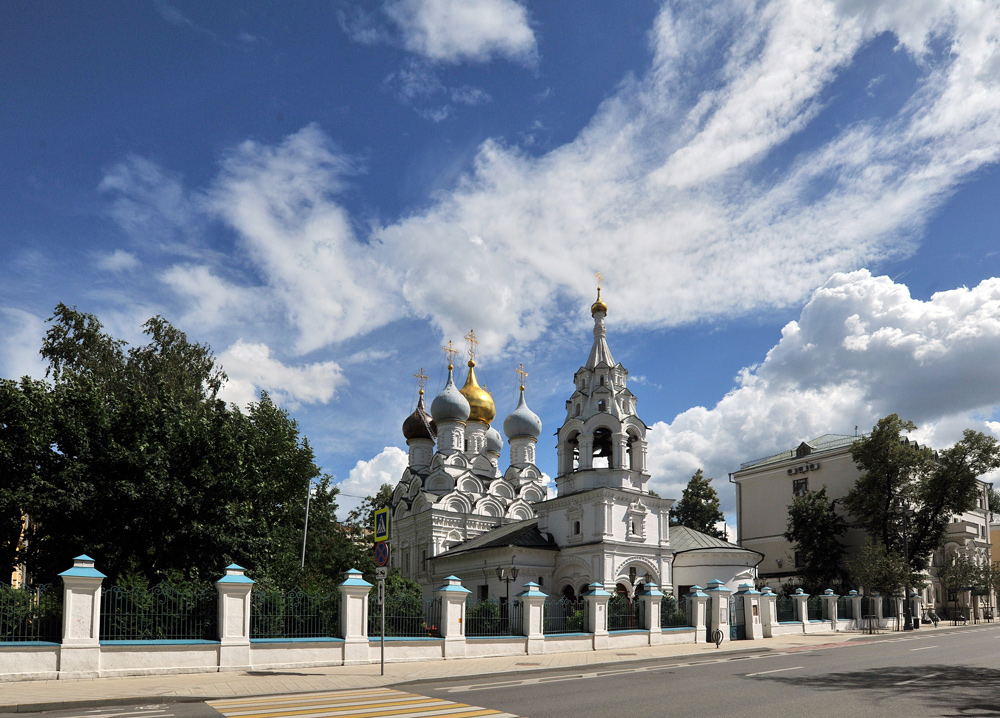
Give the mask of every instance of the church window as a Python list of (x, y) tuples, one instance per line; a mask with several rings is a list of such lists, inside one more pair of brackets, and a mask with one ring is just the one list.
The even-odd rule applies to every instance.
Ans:
[(603, 399), (598, 402), (598, 409), (601, 413), (606, 411), (606, 403)]
[(602, 374), (599, 379), (599, 383), (601, 387), (605, 386), (605, 378)]
[(573, 522), (573, 535), (579, 535), (581, 532), (581, 521), (577, 520)]
[(544, 581), (542, 576), (539, 576), (537, 582), (539, 586), (540, 587), (544, 586)]
[(793, 480), (793, 495), (798, 497), (800, 496), (804, 496), (808, 489), (808, 478), (802, 478)]
[(794, 564), (796, 568), (804, 567), (805, 563), (800, 551), (796, 551), (794, 554)]
[(489, 599), (488, 585), (478, 585), (478, 596), (480, 601), (485, 601)]

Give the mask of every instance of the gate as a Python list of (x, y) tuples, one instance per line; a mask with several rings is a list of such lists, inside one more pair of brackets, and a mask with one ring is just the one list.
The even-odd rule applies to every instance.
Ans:
[(729, 600), (730, 640), (742, 640), (746, 639), (745, 611), (744, 602), (744, 597), (741, 595), (730, 595)]
[(714, 597), (710, 594), (706, 602), (705, 641), (706, 643), (710, 643), (714, 642), (711, 626), (712, 622), (712, 609)]

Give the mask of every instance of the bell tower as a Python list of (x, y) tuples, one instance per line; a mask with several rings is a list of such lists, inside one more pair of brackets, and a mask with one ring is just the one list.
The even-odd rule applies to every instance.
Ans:
[(594, 341), (587, 361), (574, 375), (574, 392), (566, 403), (567, 416), (558, 433), (558, 473), (556, 480), (560, 496), (596, 488), (618, 488), (635, 490), (646, 493), (649, 476), (646, 472), (646, 424), (635, 414), (636, 396), (626, 387), (628, 372), (624, 366), (614, 361), (606, 340), (605, 321), (609, 308), (601, 298), (601, 288), (599, 282), (597, 299), (591, 306)]

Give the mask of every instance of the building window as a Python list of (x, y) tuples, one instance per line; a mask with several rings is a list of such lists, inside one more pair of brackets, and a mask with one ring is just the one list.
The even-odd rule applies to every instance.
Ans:
[(808, 489), (808, 478), (802, 478), (793, 480), (793, 496), (804, 496)]
[(606, 409), (606, 404), (604, 400), (600, 400), (598, 403), (598, 410), (603, 413)]
[(488, 585), (478, 585), (478, 595), (480, 601), (485, 601), (489, 599)]
[(602, 376), (600, 376), (600, 382), (599, 380), (600, 386), (604, 386), (605, 384), (605, 378), (602, 374)]
[(539, 576), (537, 582), (539, 586), (540, 587), (544, 586), (543, 576)]
[(577, 520), (573, 522), (573, 535), (579, 535), (581, 532), (581, 521)]
[(804, 561), (802, 557), (800, 552), (796, 551), (794, 554), (794, 564), (796, 568), (800, 568), (804, 566)]

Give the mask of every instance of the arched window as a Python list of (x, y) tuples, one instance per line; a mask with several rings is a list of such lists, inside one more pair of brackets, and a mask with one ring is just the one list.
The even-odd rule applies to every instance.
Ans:
[(581, 523), (578, 519), (573, 522), (573, 535), (579, 535), (581, 532)]
[(605, 400), (599, 400), (598, 405), (598, 409), (601, 413), (606, 411), (606, 404)]
[(605, 384), (605, 378), (602, 374), (599, 378), (599, 382), (600, 386), (604, 386)]

